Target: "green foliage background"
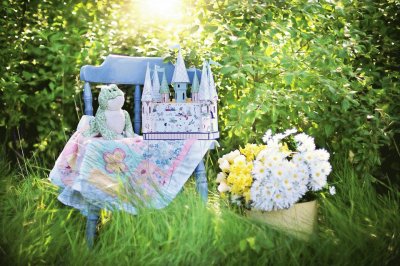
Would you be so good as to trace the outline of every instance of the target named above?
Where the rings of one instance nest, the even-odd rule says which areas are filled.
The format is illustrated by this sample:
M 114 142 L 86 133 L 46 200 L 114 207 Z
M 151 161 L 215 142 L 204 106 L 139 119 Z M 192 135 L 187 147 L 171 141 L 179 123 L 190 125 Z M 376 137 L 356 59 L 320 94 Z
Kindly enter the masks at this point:
M 399 260 L 399 191 L 400 95 L 399 90 L 400 36 L 400 4 L 399 0 L 355 1 L 321 1 L 183 0 L 186 17 L 173 22 L 153 18 L 139 12 L 144 0 L 40 0 L 0 0 L 0 139 L 5 148 L 0 149 L 0 259 L 4 265 L 19 264 L 58 264 L 77 265 L 90 263 L 98 265 L 121 264 L 210 264 L 337 265 L 387 265 Z M 46 180 L 48 171 L 76 126 L 82 113 L 82 84 L 79 80 L 79 70 L 84 65 L 99 65 L 109 53 L 136 56 L 163 56 L 170 61 L 176 57 L 167 47 L 180 42 L 188 66 L 200 66 L 203 59 L 210 58 L 223 66 L 214 68 L 220 97 L 219 116 L 222 149 L 210 154 L 207 167 L 210 187 L 210 199 L 207 206 L 203 205 L 195 194 L 193 183 L 189 183 L 173 204 L 162 210 L 148 210 L 137 217 L 124 213 L 102 213 L 99 238 L 93 250 L 87 250 L 84 238 L 84 218 L 75 209 L 63 206 L 57 199 L 58 189 Z M 331 178 L 337 189 L 335 197 L 323 195 L 320 199 L 318 229 L 310 242 L 302 242 L 268 226 L 254 222 L 230 209 L 226 201 L 217 195 L 214 182 L 217 156 L 250 142 L 259 142 L 266 129 L 280 130 L 296 127 L 314 136 L 320 146 L 329 149 L 332 155 L 333 171 Z M 133 110 L 132 97 L 127 97 L 126 110 Z M 124 87 L 128 95 L 133 95 L 133 88 Z M 372 175 L 389 180 L 365 179 Z M 376 189 L 378 184 L 385 188 L 385 193 Z
M 180 42 L 188 63 L 199 66 L 203 58 L 211 58 L 223 65 L 215 69 L 220 98 L 220 116 L 221 141 L 224 153 L 248 142 L 258 142 L 267 128 L 279 131 L 291 127 L 296 127 L 315 136 L 319 145 L 326 147 L 338 156 L 347 158 L 359 172 L 383 175 L 389 170 L 393 181 L 398 182 L 399 138 L 399 46 L 400 32 L 399 1 L 388 0 L 370 1 L 217 1 L 184 1 L 186 17 L 177 25 L 170 26 L 167 22 L 155 23 L 138 12 L 140 1 L 97 0 L 79 1 L 2 1 L 0 21 L 0 64 L 2 68 L 0 79 L 1 103 L 0 130 L 9 154 L 14 157 L 29 156 L 32 152 L 46 159 L 45 163 L 50 167 L 82 115 L 81 84 L 79 77 L 80 67 L 87 64 L 100 64 L 106 55 L 112 53 L 136 56 L 164 56 L 168 59 L 174 58 L 167 46 Z M 126 109 L 133 110 L 132 100 L 128 97 Z

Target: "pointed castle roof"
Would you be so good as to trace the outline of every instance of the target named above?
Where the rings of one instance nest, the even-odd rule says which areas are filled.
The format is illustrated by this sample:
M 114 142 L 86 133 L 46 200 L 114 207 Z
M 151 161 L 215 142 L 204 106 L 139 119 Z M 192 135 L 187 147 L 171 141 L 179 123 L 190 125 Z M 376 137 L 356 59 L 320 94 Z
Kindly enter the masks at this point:
M 141 101 L 144 102 L 148 102 L 152 101 L 152 87 L 150 75 L 149 63 L 147 63 L 147 67 L 146 71 L 144 84 L 142 96 Z
M 163 75 L 160 89 L 160 93 L 168 93 L 170 92 L 169 89 L 168 83 L 166 77 L 165 70 L 164 68 Z
M 211 100 L 210 96 L 209 87 L 209 82 L 207 70 L 207 63 L 205 60 L 203 63 L 203 67 L 202 72 L 200 85 L 199 92 L 199 100 L 204 100 L 202 101 Z
M 173 74 L 172 83 L 190 83 L 189 79 L 185 65 L 183 58 L 181 54 L 181 51 L 179 50 L 176 64 L 175 65 L 175 69 Z
M 209 86 L 210 97 L 212 100 L 217 99 L 218 99 L 218 95 L 216 89 L 216 88 L 213 76 L 211 69 L 211 65 L 209 63 L 208 65 L 208 70 Z
M 160 88 L 161 88 L 159 79 L 158 75 L 158 71 L 159 67 L 156 65 L 155 64 L 153 77 L 152 92 L 152 97 L 154 101 L 161 101 L 161 97 L 162 99 L 160 92 Z
M 199 91 L 200 86 L 196 71 L 196 68 L 194 71 L 194 75 L 192 85 L 192 90 L 191 88 L 192 93 L 195 92 L 193 93 L 198 93 Z

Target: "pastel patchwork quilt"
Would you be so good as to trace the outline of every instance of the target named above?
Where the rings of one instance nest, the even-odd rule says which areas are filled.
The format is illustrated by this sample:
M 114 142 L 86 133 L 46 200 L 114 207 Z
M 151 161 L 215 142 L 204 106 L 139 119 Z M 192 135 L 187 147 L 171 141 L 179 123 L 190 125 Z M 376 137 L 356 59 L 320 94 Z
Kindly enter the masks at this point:
M 84 116 L 77 130 L 69 140 L 57 160 L 50 174 L 50 181 L 60 187 L 61 192 L 58 198 L 62 203 L 79 209 L 85 216 L 90 205 L 111 210 L 122 210 L 136 214 L 140 208 L 162 208 L 166 206 L 174 199 L 215 140 L 145 140 L 140 136 L 115 140 L 105 140 L 101 138 L 85 138 L 82 133 L 87 127 L 84 120 L 89 118 Z

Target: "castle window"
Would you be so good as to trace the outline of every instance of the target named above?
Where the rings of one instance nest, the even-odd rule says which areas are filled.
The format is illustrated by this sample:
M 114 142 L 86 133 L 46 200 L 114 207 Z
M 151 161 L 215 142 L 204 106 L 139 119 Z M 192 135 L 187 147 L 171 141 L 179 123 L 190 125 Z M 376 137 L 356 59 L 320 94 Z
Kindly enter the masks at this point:
M 151 113 L 151 107 L 149 105 L 149 113 Z
M 183 92 L 182 95 L 183 101 L 185 98 L 185 96 Z
M 177 87 L 180 88 L 180 84 L 178 84 Z

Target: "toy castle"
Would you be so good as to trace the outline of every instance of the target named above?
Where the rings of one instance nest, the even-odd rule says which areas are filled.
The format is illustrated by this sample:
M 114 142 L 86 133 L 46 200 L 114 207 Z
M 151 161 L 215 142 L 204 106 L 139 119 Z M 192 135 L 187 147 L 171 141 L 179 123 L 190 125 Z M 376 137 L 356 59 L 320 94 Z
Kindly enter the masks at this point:
M 205 61 L 203 64 L 200 83 L 195 69 L 191 85 L 189 77 L 181 52 L 179 51 L 171 83 L 174 89 L 174 98 L 170 102 L 170 92 L 164 69 L 155 66 L 152 80 L 148 63 L 147 67 L 142 97 L 142 129 L 144 139 L 215 139 L 219 138 L 217 111 L 217 105 L 218 97 L 213 76 L 210 65 Z M 189 83 L 191 86 L 191 98 L 188 98 Z M 162 73 L 162 79 L 160 84 L 158 73 Z

